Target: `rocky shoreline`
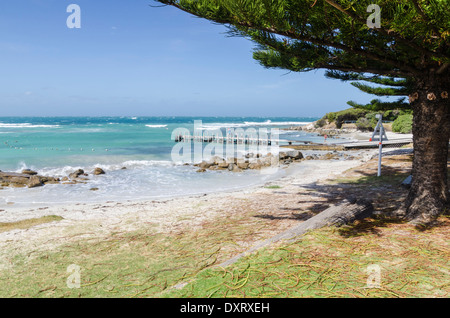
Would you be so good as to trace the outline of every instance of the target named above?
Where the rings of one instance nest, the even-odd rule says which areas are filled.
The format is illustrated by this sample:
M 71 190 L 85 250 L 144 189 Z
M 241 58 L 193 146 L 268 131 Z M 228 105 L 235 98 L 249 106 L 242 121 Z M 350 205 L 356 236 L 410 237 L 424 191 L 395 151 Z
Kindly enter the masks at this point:
M 361 132 L 357 128 L 355 124 L 343 124 L 341 129 L 337 128 L 335 124 L 329 124 L 322 127 L 316 127 L 316 122 L 312 122 L 307 125 L 299 126 L 292 126 L 284 129 L 284 130 L 299 131 L 304 131 L 310 133 L 316 133 L 319 135 L 323 136 L 325 135 L 336 138 L 340 138 L 340 135 Z
M 250 153 L 240 158 L 231 158 L 225 159 L 218 156 L 214 156 L 208 160 L 205 160 L 199 163 L 194 164 L 194 166 L 199 168 L 196 172 L 205 172 L 208 170 L 227 170 L 233 172 L 240 172 L 244 170 L 258 170 L 278 166 L 287 166 L 295 162 L 299 162 L 307 160 L 353 160 L 357 158 L 351 154 L 342 153 L 335 150 L 321 154 L 317 153 L 312 153 L 306 156 L 298 150 L 292 149 L 285 151 L 280 151 L 278 155 L 274 155 L 270 153 L 266 154 L 266 155 Z
M 249 153 L 244 156 L 239 158 L 235 157 L 226 159 L 218 156 L 214 156 L 208 160 L 204 160 L 200 163 L 188 164 L 198 168 L 196 172 L 205 172 L 208 170 L 220 170 L 234 172 L 241 172 L 245 170 L 258 170 L 278 166 L 286 166 L 292 163 L 307 160 L 352 160 L 354 157 L 335 150 L 324 154 L 313 153 L 305 156 L 301 151 L 293 149 L 289 149 L 285 151 L 281 151 L 277 154 L 258 154 Z M 5 187 L 22 188 L 34 188 L 44 186 L 48 184 L 68 184 L 87 183 L 89 180 L 88 176 L 93 176 L 107 174 L 102 168 L 97 167 L 89 173 L 86 172 L 82 169 L 78 169 L 64 177 L 48 176 L 40 175 L 35 171 L 29 169 L 25 169 L 20 172 L 6 172 L 0 171 L 0 190 Z
M 29 169 L 25 169 L 20 172 L 22 173 L 10 172 L 4 172 L 0 171 L 0 190 L 4 187 L 12 187 L 21 188 L 25 187 L 32 188 L 43 186 L 49 184 L 67 184 L 86 183 L 89 179 L 86 177 L 90 175 L 83 170 L 84 169 L 79 169 L 71 173 L 67 176 L 61 178 L 57 177 L 39 175 L 38 172 Z M 95 168 L 90 174 L 95 175 L 105 174 L 104 170 L 100 168 Z
M 303 154 L 297 150 L 290 150 L 285 152 L 280 152 L 277 156 L 270 153 L 265 155 L 249 153 L 240 158 L 230 158 L 226 159 L 218 156 L 214 156 L 208 160 L 205 160 L 199 163 L 193 165 L 200 168 L 196 172 L 205 172 L 207 169 L 212 170 L 226 170 L 234 172 L 239 172 L 245 170 L 260 170 L 266 167 L 276 166 L 281 163 L 284 164 L 288 164 L 300 160 L 304 158 Z

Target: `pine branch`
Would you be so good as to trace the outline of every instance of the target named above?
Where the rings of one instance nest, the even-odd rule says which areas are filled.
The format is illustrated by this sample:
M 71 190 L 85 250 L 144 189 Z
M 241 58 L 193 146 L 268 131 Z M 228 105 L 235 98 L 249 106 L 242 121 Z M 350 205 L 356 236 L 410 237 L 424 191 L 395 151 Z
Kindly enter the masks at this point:
M 342 81 L 365 81 L 370 82 L 376 84 L 391 86 L 396 87 L 403 87 L 409 85 L 410 79 L 406 78 L 391 77 L 387 77 L 375 75 L 371 76 L 363 75 L 359 73 L 350 73 L 335 71 L 329 71 L 325 73 L 326 77 L 334 79 L 338 79 Z
M 384 102 L 378 99 L 373 99 L 370 103 L 365 105 L 359 104 L 353 101 L 348 101 L 347 104 L 354 108 L 359 109 L 363 109 L 373 111 L 383 111 L 395 109 L 411 109 L 411 107 L 409 103 L 405 102 L 405 98 L 401 98 L 396 101 L 392 102 Z
M 417 0 L 410 0 L 412 3 L 417 13 L 421 16 L 423 21 L 436 33 L 434 34 L 441 36 L 442 34 L 430 20 L 421 6 Z
M 429 50 L 409 40 L 404 38 L 400 35 L 392 30 L 387 30 L 382 27 L 378 28 L 375 28 L 375 30 L 386 36 L 391 37 L 415 50 L 416 50 L 429 57 L 438 57 L 447 60 L 449 59 L 449 56 L 437 52 L 432 50 Z M 366 24 L 366 20 L 358 15 L 343 8 L 333 0 L 323 0 L 327 3 L 333 7 L 346 15 L 351 18 L 363 24 Z
M 374 87 L 364 84 L 357 82 L 352 82 L 350 84 L 364 92 L 374 95 L 379 96 L 405 96 L 409 95 L 409 91 L 408 89 L 404 87 L 400 88 L 392 88 L 378 87 Z

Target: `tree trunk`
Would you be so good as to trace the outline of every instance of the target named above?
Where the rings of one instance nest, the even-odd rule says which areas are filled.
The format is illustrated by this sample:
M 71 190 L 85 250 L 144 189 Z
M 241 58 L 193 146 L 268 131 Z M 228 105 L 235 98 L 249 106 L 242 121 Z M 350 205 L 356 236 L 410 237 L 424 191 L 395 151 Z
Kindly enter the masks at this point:
M 412 182 L 406 202 L 406 219 L 415 224 L 429 225 L 433 221 L 449 207 L 449 190 L 447 178 L 447 167 L 448 149 L 450 134 L 450 107 L 449 103 L 450 85 L 450 75 L 447 71 L 445 75 L 433 75 L 425 76 L 416 82 L 415 92 L 409 97 L 413 110 L 413 130 L 414 156 L 412 170 Z
M 219 266 L 225 267 L 235 262 L 239 259 L 250 254 L 263 247 L 281 240 L 293 240 L 306 233 L 312 230 L 328 226 L 336 226 L 338 227 L 352 222 L 356 220 L 360 220 L 372 216 L 374 212 L 374 208 L 371 201 L 365 199 L 347 198 L 341 204 L 332 206 L 296 226 L 285 231 L 260 243 L 248 250 L 220 264 Z

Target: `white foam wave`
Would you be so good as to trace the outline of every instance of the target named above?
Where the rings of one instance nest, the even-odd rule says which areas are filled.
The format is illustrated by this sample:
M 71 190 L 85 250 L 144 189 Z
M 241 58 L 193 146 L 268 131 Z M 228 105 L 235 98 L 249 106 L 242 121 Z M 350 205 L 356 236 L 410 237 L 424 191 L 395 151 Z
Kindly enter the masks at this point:
M 216 130 L 222 128 L 235 128 L 248 127 L 263 126 L 261 127 L 268 126 L 301 126 L 306 125 L 311 123 L 309 122 L 273 122 L 269 120 L 268 121 L 262 122 L 254 122 L 232 123 L 217 123 L 205 124 L 200 127 L 196 128 L 199 130 Z
M 153 125 L 147 124 L 149 125 L 145 125 L 146 127 L 153 128 L 164 128 L 168 126 L 166 125 Z
M 29 123 L 12 123 L 14 124 L 8 123 L 0 123 L 0 128 L 53 128 L 60 127 L 60 125 L 37 125 Z
M 101 168 L 106 171 L 113 171 L 122 170 L 123 166 L 129 169 L 136 169 L 150 167 L 168 167 L 178 165 L 172 161 L 154 160 L 129 160 L 120 163 L 108 164 L 101 163 L 95 164 L 90 164 L 86 166 L 72 165 L 68 165 L 61 167 L 51 167 L 39 169 L 35 169 L 35 167 L 28 167 L 25 163 L 21 162 L 19 168 L 15 172 L 20 172 L 24 169 L 29 169 L 37 171 L 42 175 L 47 176 L 53 176 L 60 177 L 67 176 L 71 173 L 79 169 L 83 169 L 86 173 L 90 173 L 97 167 Z
M 129 167 L 156 166 L 172 166 L 175 164 L 171 161 L 157 160 L 130 160 L 123 162 L 121 165 L 121 167 L 126 166 L 124 167 Z

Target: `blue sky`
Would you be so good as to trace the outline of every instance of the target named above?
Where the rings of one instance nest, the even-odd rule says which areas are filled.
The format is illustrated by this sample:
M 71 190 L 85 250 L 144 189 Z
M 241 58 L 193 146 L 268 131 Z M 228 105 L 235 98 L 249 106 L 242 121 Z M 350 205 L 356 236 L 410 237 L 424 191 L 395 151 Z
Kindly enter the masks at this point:
M 158 5 L 151 0 L 16 0 L 0 2 L 0 116 L 245 116 L 321 116 L 327 112 L 348 108 L 347 101 L 368 102 L 374 97 L 361 92 L 349 84 L 325 78 L 322 71 L 303 73 L 288 73 L 282 70 L 266 70 L 252 59 L 253 43 L 245 39 L 225 36 L 226 28 L 194 17 L 170 7 L 153 8 L 148 5 Z M 70 14 L 65 11 L 72 2 L 81 8 L 81 29 L 69 29 L 65 23 Z

